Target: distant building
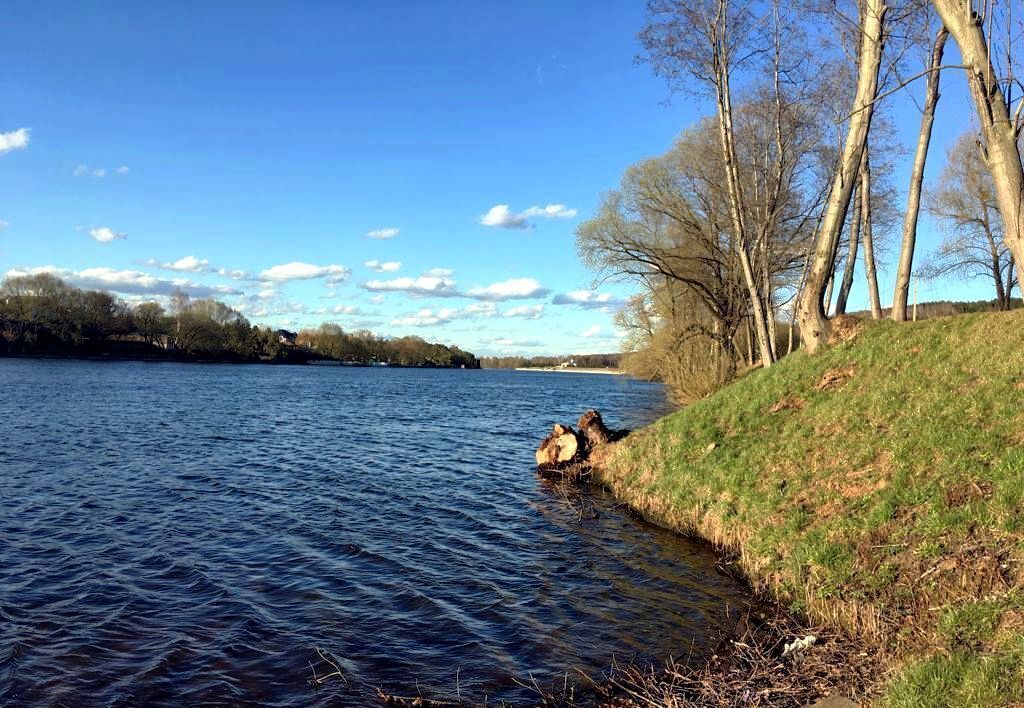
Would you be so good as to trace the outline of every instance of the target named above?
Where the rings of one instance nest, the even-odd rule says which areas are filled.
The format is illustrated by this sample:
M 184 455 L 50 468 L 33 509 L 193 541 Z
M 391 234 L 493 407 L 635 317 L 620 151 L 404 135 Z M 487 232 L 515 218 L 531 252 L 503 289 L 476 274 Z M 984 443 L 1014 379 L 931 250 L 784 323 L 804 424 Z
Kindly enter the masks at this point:
M 298 334 L 284 329 L 275 330 L 279 343 L 288 346 L 295 346 Z

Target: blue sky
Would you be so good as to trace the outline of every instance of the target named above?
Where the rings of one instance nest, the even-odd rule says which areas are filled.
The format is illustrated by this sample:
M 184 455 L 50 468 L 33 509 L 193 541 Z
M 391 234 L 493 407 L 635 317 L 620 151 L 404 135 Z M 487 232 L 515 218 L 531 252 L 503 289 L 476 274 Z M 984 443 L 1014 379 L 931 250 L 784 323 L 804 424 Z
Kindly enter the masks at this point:
M 642 2 L 396 2 L 383 5 L 368 2 L 206 3 L 42 2 L 7 10 L 0 32 L 1 89 L 0 139 L 0 274 L 49 267 L 80 285 L 104 285 L 134 301 L 164 294 L 174 285 L 236 305 L 254 322 L 294 328 L 335 320 L 345 327 L 456 343 L 479 354 L 612 351 L 619 347 L 609 305 L 629 294 L 628 285 L 595 283 L 575 254 L 574 231 L 632 162 L 666 151 L 677 134 L 710 109 L 688 96 L 666 103 L 666 86 L 634 59 L 645 10 Z M 972 119 L 961 77 L 948 73 L 929 172 L 937 175 L 946 146 Z M 987 282 L 944 281 L 921 287 L 920 298 L 992 298 Z M 904 144 L 912 147 L 920 118 L 903 95 L 890 99 Z M 865 291 L 858 276 L 851 306 L 866 306 Z M 938 237 L 926 221 L 921 246 L 933 248 Z M 891 300 L 891 267 L 882 277 L 883 301 Z M 895 176 L 905 186 L 906 165 Z

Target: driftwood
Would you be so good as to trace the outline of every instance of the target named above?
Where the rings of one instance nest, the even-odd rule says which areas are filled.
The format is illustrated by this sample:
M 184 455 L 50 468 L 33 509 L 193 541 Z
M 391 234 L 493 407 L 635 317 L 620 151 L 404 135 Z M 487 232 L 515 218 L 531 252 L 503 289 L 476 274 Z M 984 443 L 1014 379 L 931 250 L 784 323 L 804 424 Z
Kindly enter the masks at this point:
M 593 448 L 612 440 L 615 434 L 604 423 L 600 413 L 594 409 L 590 409 L 582 415 L 577 424 L 580 432 L 586 440 L 589 447 Z
M 538 470 L 545 475 L 565 476 L 567 472 L 576 471 L 572 476 L 579 476 L 591 452 L 599 446 L 620 439 L 629 431 L 614 431 L 607 427 L 598 411 L 592 409 L 584 413 L 577 423 L 578 431 L 567 425 L 555 424 L 550 434 L 542 441 L 535 454 Z
M 570 427 L 555 423 L 551 432 L 542 442 L 538 448 L 535 455 L 538 467 L 545 468 L 555 468 L 565 466 L 580 461 L 586 445 L 586 439 Z

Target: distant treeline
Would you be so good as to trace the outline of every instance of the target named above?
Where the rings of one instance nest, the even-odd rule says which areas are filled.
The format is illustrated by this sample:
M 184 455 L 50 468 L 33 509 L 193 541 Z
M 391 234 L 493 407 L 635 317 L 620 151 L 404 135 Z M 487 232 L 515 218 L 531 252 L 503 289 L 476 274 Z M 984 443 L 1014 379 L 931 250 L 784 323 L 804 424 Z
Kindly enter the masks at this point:
M 1005 304 L 995 300 L 965 301 L 932 301 L 920 303 L 916 307 L 917 319 L 924 319 L 973 313 L 1017 309 L 1021 307 L 1023 303 L 1021 298 L 1007 298 Z M 870 311 L 859 311 L 848 313 L 854 316 L 870 317 Z M 890 317 L 891 308 L 882 308 L 883 317 Z M 908 318 L 913 316 L 914 306 L 912 303 L 908 309 Z
M 379 363 L 400 366 L 452 367 L 479 368 L 475 355 L 453 347 L 429 343 L 415 336 L 389 340 L 367 331 L 347 333 L 335 324 L 324 324 L 320 329 L 296 333 L 252 325 L 241 313 L 213 299 L 193 299 L 179 291 L 172 294 L 169 311 L 154 301 L 131 306 L 107 292 L 78 289 L 49 274 L 6 278 L 0 285 L 0 356 L 52 356 L 203 361 L 296 363 L 331 360 L 353 364 Z
M 420 366 L 446 368 L 480 368 L 480 363 L 472 353 L 464 351 L 457 347 L 428 342 L 419 337 L 410 336 L 394 339 L 379 338 L 366 330 L 347 334 L 338 324 L 324 323 L 316 330 L 301 330 L 296 337 L 297 345 L 307 350 L 314 351 L 323 358 L 355 363 L 379 362 L 399 366 Z
M 615 353 L 595 354 L 571 355 L 559 357 L 551 356 L 524 357 L 520 356 L 498 357 L 482 357 L 479 362 L 482 368 L 500 369 L 539 368 L 557 367 L 563 365 L 584 368 L 607 368 L 618 369 L 621 361 L 621 354 Z

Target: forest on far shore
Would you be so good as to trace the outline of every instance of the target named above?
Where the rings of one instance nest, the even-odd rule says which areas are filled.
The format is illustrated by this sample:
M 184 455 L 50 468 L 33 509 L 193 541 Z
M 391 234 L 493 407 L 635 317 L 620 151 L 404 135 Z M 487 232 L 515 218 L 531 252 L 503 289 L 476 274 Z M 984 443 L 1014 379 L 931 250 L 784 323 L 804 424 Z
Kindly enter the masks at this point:
M 580 354 L 561 356 L 539 356 L 529 357 L 521 356 L 481 357 L 480 362 L 482 368 L 500 369 L 543 368 L 558 367 L 562 365 L 581 368 L 601 368 L 618 369 L 621 362 L 621 354 L 615 353 L 603 354 Z
M 49 273 L 22 277 L 9 277 L 0 284 L 0 356 L 35 356 L 256 363 L 297 363 L 333 361 L 355 365 L 385 364 L 395 366 L 480 368 L 476 356 L 457 347 L 428 342 L 418 337 L 385 338 L 366 330 L 346 333 L 338 324 L 326 323 L 314 330 L 291 332 L 252 325 L 241 313 L 214 299 L 193 299 L 179 290 L 171 296 L 169 311 L 157 302 L 145 302 L 132 306 L 108 292 L 77 289 Z

